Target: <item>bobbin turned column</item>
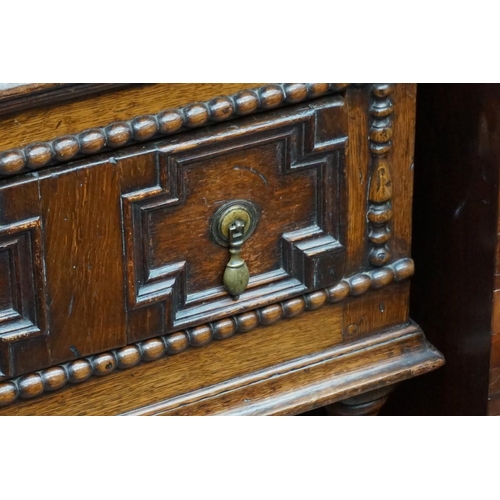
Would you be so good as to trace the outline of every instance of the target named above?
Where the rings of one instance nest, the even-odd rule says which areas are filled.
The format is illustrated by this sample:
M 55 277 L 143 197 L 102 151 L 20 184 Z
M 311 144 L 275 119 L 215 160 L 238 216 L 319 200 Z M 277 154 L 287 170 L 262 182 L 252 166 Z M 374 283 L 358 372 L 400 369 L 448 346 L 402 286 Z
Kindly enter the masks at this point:
M 370 243 L 369 258 L 370 264 L 377 267 L 385 265 L 392 258 L 388 243 L 391 238 L 390 224 L 393 217 L 393 209 L 392 202 L 393 192 L 391 170 L 389 155 L 392 147 L 393 125 L 393 112 L 394 108 L 391 96 L 393 85 L 389 84 L 374 84 L 371 89 L 371 104 L 370 108 L 371 124 L 369 135 L 370 141 L 371 164 L 372 172 L 368 196 L 369 202 L 367 217 L 369 222 L 369 230 L 368 239 Z
M 39 110 L 32 107 L 34 95 L 16 99 L 18 112 L 3 113 L 7 96 L 0 90 L 0 390 L 0 415 L 295 415 L 341 400 L 330 408 L 333 414 L 375 414 L 387 398 L 382 388 L 437 369 L 444 361 L 409 316 L 410 279 L 415 270 L 410 251 L 416 85 L 408 84 L 269 83 L 256 86 L 249 84 L 157 84 L 134 86 L 68 103 L 45 96 Z

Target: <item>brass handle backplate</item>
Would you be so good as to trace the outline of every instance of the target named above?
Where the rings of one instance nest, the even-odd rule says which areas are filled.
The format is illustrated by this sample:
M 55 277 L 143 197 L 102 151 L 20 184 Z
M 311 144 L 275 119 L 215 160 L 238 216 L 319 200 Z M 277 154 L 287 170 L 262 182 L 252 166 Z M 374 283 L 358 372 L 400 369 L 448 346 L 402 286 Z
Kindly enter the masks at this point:
M 240 255 L 243 242 L 248 239 L 255 229 L 258 221 L 258 210 L 253 203 L 243 200 L 230 202 L 219 208 L 212 220 L 211 232 L 216 242 L 223 246 L 229 247 L 230 259 L 226 266 L 223 277 L 223 285 L 227 292 L 236 300 L 245 291 L 249 281 L 249 271 L 247 265 Z

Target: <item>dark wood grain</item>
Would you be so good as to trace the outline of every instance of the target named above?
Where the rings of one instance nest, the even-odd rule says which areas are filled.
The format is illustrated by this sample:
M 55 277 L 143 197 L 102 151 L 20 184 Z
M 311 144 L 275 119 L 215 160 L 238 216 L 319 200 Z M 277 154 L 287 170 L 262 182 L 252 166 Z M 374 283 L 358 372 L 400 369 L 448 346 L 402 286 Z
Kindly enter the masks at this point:
M 253 374 L 208 390 L 203 390 L 131 412 L 137 415 L 288 415 L 310 410 L 321 405 L 329 405 L 335 401 L 356 397 L 360 394 L 386 387 L 406 379 L 410 375 L 421 374 L 441 366 L 443 361 L 441 355 L 427 345 L 418 328 L 411 326 L 385 333 L 366 342 L 343 347 L 329 349 L 315 355 L 274 366 L 271 370 Z M 341 365 L 342 373 L 337 372 Z
M 45 229 L 45 247 L 48 299 L 51 312 L 51 333 L 50 337 L 52 362 L 56 363 L 127 344 L 125 312 L 122 305 L 124 288 L 122 252 L 122 238 L 120 220 L 120 187 L 115 165 L 110 162 L 99 162 L 94 164 L 88 164 L 83 168 L 69 169 L 57 175 L 47 175 L 40 178 L 41 211 Z
M 2 133 L 0 139 L 0 150 L 4 151 L 13 148 L 21 148 L 31 143 L 50 140 L 62 136 L 77 134 L 86 129 L 106 126 L 113 122 L 131 119 L 135 116 L 158 113 L 164 109 L 181 107 L 196 101 L 205 101 L 217 96 L 230 94 L 260 86 L 256 83 L 222 84 L 203 84 L 157 84 L 127 88 L 72 102 L 55 103 L 39 109 L 32 109 L 18 112 L 0 119 L 0 126 Z
M 293 414 L 385 387 L 439 367 L 444 362 L 408 317 L 409 280 L 415 269 L 409 256 L 415 85 L 268 84 L 251 91 L 248 84 L 135 86 L 69 103 L 53 103 L 39 109 L 21 111 L 2 121 L 10 131 L 0 139 L 0 150 L 11 149 L 0 161 L 9 178 L 0 182 L 0 355 L 3 378 L 0 387 L 1 414 Z M 219 208 L 238 199 L 254 203 L 259 221 L 241 250 L 250 270 L 250 283 L 237 300 L 225 292 L 221 277 L 228 259 L 228 249 L 218 244 L 211 233 L 212 219 Z M 373 250 L 384 254 L 382 263 L 373 259 Z
M 260 326 L 271 326 L 283 320 L 295 318 L 306 312 L 319 310 L 330 304 L 338 304 L 351 295 L 357 298 L 346 303 L 342 321 L 342 337 L 347 343 L 358 339 L 368 332 L 372 333 L 392 325 L 407 323 L 407 286 L 390 286 L 390 291 L 384 293 L 381 288 L 410 278 L 413 273 L 413 262 L 409 259 L 403 259 L 389 266 L 348 278 L 332 287 L 263 307 L 259 309 L 194 327 L 190 329 L 159 337 L 80 359 L 56 366 L 0 384 L 0 407 L 12 404 L 17 398 L 26 399 L 33 397 L 31 392 L 25 390 L 26 380 L 38 379 L 40 389 L 36 395 L 60 389 L 69 383 L 83 383 L 91 377 L 109 375 L 117 369 L 130 369 L 142 362 L 155 361 L 165 356 L 179 355 L 189 347 L 202 347 L 216 340 L 224 340 L 237 334 L 246 333 Z M 359 298 L 371 288 L 378 291 L 364 299 Z M 358 288 L 362 276 L 364 284 L 368 279 L 369 287 Z M 362 316 L 356 316 L 357 324 L 352 324 L 353 310 Z M 379 279 L 381 275 L 385 276 L 383 282 Z
M 0 186 L 0 254 L 3 258 L 2 276 L 1 281 L 4 286 L 2 291 L 4 308 L 0 311 L 0 351 L 1 357 L 0 378 L 13 376 L 17 373 L 28 372 L 50 363 L 50 353 L 48 349 L 48 321 L 44 265 L 43 230 L 40 212 L 38 185 L 32 182 L 21 182 L 14 185 Z
M 131 86 L 131 84 L 126 84 L 82 83 L 65 84 L 61 83 L 31 83 L 27 84 L 12 84 L 8 86 L 0 84 L 0 116 L 11 114 L 22 111 L 52 104 L 73 101 L 83 97 L 94 96 L 113 90 Z
M 38 141 L 24 146 L 0 152 L 0 177 L 14 175 L 22 171 L 33 170 L 68 161 L 80 157 L 92 155 L 105 150 L 120 148 L 134 142 L 143 142 L 155 137 L 173 134 L 183 130 L 195 128 L 275 108 L 328 94 L 342 92 L 349 85 L 345 84 L 316 84 L 270 84 L 251 90 L 245 90 L 233 95 L 217 97 L 206 102 L 192 103 L 181 108 L 165 109 L 160 113 L 140 115 L 128 120 L 109 123 L 105 126 L 95 127 L 70 135 L 58 135 L 54 132 L 50 139 L 43 142 Z M 326 123 L 319 117 L 318 125 L 324 129 Z M 302 86 L 306 93 L 297 91 L 296 85 Z M 319 143 L 323 142 L 319 133 Z M 20 125 L 16 117 L 15 124 Z
M 498 220 L 498 177 L 500 168 L 500 87 L 496 85 L 418 85 L 412 254 L 418 270 L 412 283 L 410 314 L 423 328 L 431 342 L 442 351 L 448 363 L 443 369 L 411 382 L 396 391 L 382 411 L 395 414 L 446 415 L 485 415 L 488 411 L 488 395 L 492 322 L 496 239 Z
M 389 246 L 394 260 L 411 254 L 412 232 L 413 183 L 414 169 L 415 127 L 416 120 L 415 109 L 418 99 L 417 86 L 413 84 L 401 84 L 394 87 L 391 94 L 394 103 L 393 130 L 392 142 L 396 147 L 391 148 L 389 158 L 394 172 L 391 178 L 393 193 L 392 201 L 393 215 L 390 227 L 392 235 Z
M 349 133 L 349 153 L 346 157 L 347 165 L 345 172 L 345 184 L 347 192 L 347 214 L 353 214 L 361 207 L 367 207 L 369 171 L 367 167 L 370 162 L 369 148 L 367 144 L 367 138 L 369 134 L 368 120 L 366 110 L 369 106 L 369 96 L 364 89 L 353 89 L 347 96 L 349 111 L 348 129 Z M 351 274 L 358 272 L 366 266 L 366 246 L 367 228 L 366 218 L 352 217 L 346 217 L 347 234 L 346 247 L 346 273 Z
M 53 363 L 59 363 L 249 310 L 309 291 L 335 284 L 343 277 L 344 259 L 340 239 L 344 239 L 343 183 L 339 180 L 346 138 L 346 110 L 343 98 L 329 97 L 314 103 L 241 121 L 238 127 L 223 125 L 143 147 L 132 148 L 63 167 L 45 170 L 36 176 L 26 176 L 20 189 L 16 179 L 5 183 L 5 192 L 16 193 L 29 188 L 35 198 L 33 211 L 43 224 L 43 268 L 48 284 L 47 291 L 50 319 L 49 351 Z M 235 199 L 247 199 L 259 206 L 260 218 L 257 230 L 243 250 L 252 276 L 248 291 L 236 302 L 223 290 L 221 277 L 227 261 L 227 250 L 214 243 L 210 234 L 211 218 L 220 205 Z M 18 196 L 5 211 L 5 224 L 16 221 L 23 198 Z M 313 254 L 312 263 L 299 257 L 317 240 L 327 242 Z M 124 292 L 129 298 L 124 305 Z
M 370 138 L 370 151 L 372 159 L 372 169 L 369 186 L 369 208 L 368 212 L 369 230 L 368 238 L 371 244 L 369 255 L 369 262 L 375 266 L 381 266 L 387 263 L 392 256 L 387 245 L 391 235 L 389 224 L 393 216 L 392 203 L 392 182 L 391 167 L 389 159 L 392 144 L 391 140 L 393 133 L 393 103 L 391 98 L 392 84 L 376 84 L 371 87 L 371 100 L 370 113 L 371 117 Z
M 343 166 L 343 153 L 346 137 L 337 135 L 346 116 L 342 99 L 331 97 L 309 105 L 266 115 L 261 118 L 241 121 L 239 127 L 220 126 L 188 136 L 187 140 L 177 139 L 158 143 L 154 148 L 132 150 L 115 161 L 125 176 L 133 175 L 136 167 L 147 173 L 146 179 L 154 184 L 141 184 L 139 190 L 124 194 L 124 225 L 127 255 L 133 264 L 128 267 L 128 289 L 130 310 L 165 302 L 165 327 L 167 331 L 252 308 L 309 290 L 333 284 L 343 276 L 344 251 L 340 241 L 345 238 L 341 218 L 344 196 L 339 178 Z M 236 303 L 222 288 L 222 275 L 228 259 L 227 249 L 217 244 L 210 233 L 212 217 L 223 204 L 238 199 L 250 201 L 258 208 L 259 218 L 255 232 L 242 248 L 250 273 L 250 285 Z M 316 120 L 331 115 L 337 118 L 335 130 L 318 134 Z M 308 249 L 315 248 L 313 257 L 309 257 Z
M 0 308 L 3 316 L 8 315 L 10 310 L 14 309 L 15 296 L 13 292 L 12 271 L 10 259 L 10 256 L 7 250 L 3 250 L 0 254 L 0 304 Z
M 306 316 L 287 322 L 287 336 L 279 325 L 255 330 L 252 334 L 236 336 L 225 342 L 214 343 L 205 348 L 186 352 L 176 357 L 166 358 L 125 371 L 117 371 L 107 377 L 90 379 L 86 384 L 72 386 L 39 399 L 22 401 L 0 411 L 0 415 L 111 415 L 119 413 L 148 414 L 294 414 L 401 381 L 439 367 L 443 362 L 441 355 L 429 347 L 419 329 L 413 326 L 392 330 L 358 343 L 341 346 L 341 337 L 334 334 L 341 320 L 341 308 L 337 307 L 335 313 L 325 310 L 314 313 L 315 322 L 307 321 Z M 276 348 L 278 339 L 286 342 L 286 347 Z M 202 373 L 203 377 L 193 377 L 191 373 Z M 206 380 L 212 381 L 207 387 Z
M 409 289 L 409 284 L 399 284 L 390 286 L 385 289 L 375 293 L 373 292 L 357 299 L 353 297 L 347 301 L 344 311 L 344 330 L 343 335 L 346 340 L 351 340 L 365 336 L 376 330 L 408 322 L 408 305 L 407 300 Z

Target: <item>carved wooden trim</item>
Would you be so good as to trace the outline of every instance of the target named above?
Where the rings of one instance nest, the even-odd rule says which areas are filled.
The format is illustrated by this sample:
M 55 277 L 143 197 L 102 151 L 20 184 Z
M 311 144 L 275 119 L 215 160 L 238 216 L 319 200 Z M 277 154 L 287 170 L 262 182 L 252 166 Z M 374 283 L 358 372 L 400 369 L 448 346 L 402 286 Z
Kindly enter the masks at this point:
M 1 290 L 11 298 L 11 307 L 0 312 L 0 380 L 14 375 L 13 359 L 13 350 L 16 345 L 19 350 L 20 344 L 27 343 L 32 339 L 46 335 L 47 329 L 45 295 L 44 289 L 45 283 L 42 260 L 43 247 L 41 229 L 41 221 L 39 216 L 4 226 L 0 225 L 0 255 L 6 256 L 9 281 L 8 290 Z
M 393 132 L 392 116 L 393 112 L 393 104 L 391 98 L 392 84 L 374 84 L 371 89 L 371 98 L 370 114 L 372 118 L 369 136 L 372 161 L 372 173 L 370 182 L 368 199 L 369 203 L 367 215 L 369 226 L 368 238 L 371 244 L 368 257 L 371 264 L 375 266 L 383 266 L 388 262 L 391 256 L 387 246 L 391 233 L 388 225 L 393 216 L 392 205 L 392 185 L 390 167 L 388 156 L 392 146 L 391 139 Z
M 83 382 L 93 376 L 102 376 L 110 374 L 116 369 L 129 369 L 141 362 L 156 361 L 164 356 L 181 353 L 189 347 L 201 347 L 216 339 L 221 340 L 232 336 L 237 333 L 250 331 L 259 326 L 269 326 L 283 319 L 296 317 L 304 312 L 319 309 L 328 303 L 338 303 L 350 296 L 360 296 L 370 289 L 381 289 L 394 281 L 399 282 L 412 276 L 414 272 L 414 264 L 411 258 L 403 258 L 387 266 L 367 272 L 357 274 L 342 280 L 334 286 L 278 303 L 182 331 L 136 343 L 121 348 L 76 360 L 26 375 L 0 384 L 0 407 L 9 405 L 19 399 L 31 399 L 44 393 L 61 389 L 69 383 L 75 384 Z
M 120 415 L 143 416 L 157 415 L 162 416 L 215 415 L 235 416 L 240 415 L 295 415 L 321 406 L 330 405 L 338 401 L 358 401 L 368 393 L 383 392 L 385 387 L 392 387 L 406 379 L 418 376 L 440 367 L 444 362 L 443 355 L 429 344 L 418 325 L 411 322 L 382 331 L 359 342 L 336 345 L 314 354 L 294 359 L 206 387 L 127 411 Z M 361 361 L 361 367 L 353 362 L 356 358 Z
M 290 84 L 271 84 L 252 90 L 244 90 L 233 95 L 216 97 L 210 101 L 190 104 L 181 108 L 166 110 L 156 114 L 138 116 L 130 120 L 111 123 L 107 126 L 89 129 L 78 134 L 59 137 L 49 141 L 34 143 L 18 149 L 13 149 L 0 153 L 0 178 L 61 163 L 132 144 L 147 141 L 153 138 L 170 135 L 185 130 L 229 120 L 234 118 L 272 109 L 288 104 L 292 104 L 344 91 L 350 84 L 306 83 Z
M 42 106 L 71 101 L 81 98 L 106 92 L 112 90 L 126 88 L 136 84 L 116 83 L 112 84 L 92 83 L 53 83 L 47 84 L 31 83 L 29 84 L 0 84 L 0 116 Z
M 225 131 L 222 146 L 215 136 L 167 145 L 156 144 L 156 184 L 135 186 L 133 191 L 122 194 L 124 246 L 129 265 L 125 269 L 128 286 L 128 310 L 164 304 L 164 330 L 157 333 L 162 335 L 206 321 L 226 317 L 239 311 L 277 302 L 335 283 L 344 275 L 345 259 L 344 235 L 342 229 L 342 214 L 346 212 L 342 196 L 338 194 L 342 185 L 342 172 L 345 167 L 345 149 L 348 138 L 346 130 L 339 130 L 327 139 L 321 135 L 321 114 L 335 110 L 339 128 L 341 124 L 347 130 L 347 112 L 343 99 L 334 97 L 298 107 L 286 116 L 279 117 L 279 127 L 274 124 L 276 118 L 271 115 L 265 120 L 256 120 L 237 129 Z M 219 285 L 189 293 L 187 283 L 187 263 L 184 259 L 153 264 L 151 246 L 144 243 L 150 240 L 148 219 L 152 213 L 163 211 L 173 212 L 183 210 L 186 200 L 183 184 L 201 161 L 219 157 L 228 151 L 241 154 L 250 147 L 256 151 L 268 144 L 279 145 L 284 152 L 276 167 L 280 175 L 300 178 L 304 171 L 314 170 L 316 174 L 315 187 L 316 220 L 297 230 L 289 230 L 281 234 L 281 264 L 278 269 L 251 276 L 248 290 L 235 302 Z M 260 132 L 273 123 L 274 128 L 263 136 Z M 122 160 L 117 154 L 117 165 Z

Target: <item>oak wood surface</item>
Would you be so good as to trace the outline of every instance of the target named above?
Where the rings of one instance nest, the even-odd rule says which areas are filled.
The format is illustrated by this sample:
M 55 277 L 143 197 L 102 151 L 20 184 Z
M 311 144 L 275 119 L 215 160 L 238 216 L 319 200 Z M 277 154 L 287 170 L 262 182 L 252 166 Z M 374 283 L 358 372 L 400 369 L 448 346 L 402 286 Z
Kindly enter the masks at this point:
M 370 157 L 366 139 L 368 135 L 368 122 L 365 110 L 369 105 L 367 93 L 358 91 L 349 93 L 349 118 L 348 122 L 349 138 L 346 175 L 345 183 L 347 191 L 347 214 L 354 214 L 358 207 L 367 205 L 367 187 L 369 180 L 369 173 L 366 167 L 369 163 Z M 346 221 L 347 226 L 346 259 L 346 274 L 356 272 L 363 268 L 364 248 L 366 237 L 366 218 L 347 216 Z
M 50 364 L 50 354 L 47 348 L 48 321 L 43 264 L 44 258 L 41 222 L 39 208 L 39 192 L 36 184 L 21 181 L 15 185 L 10 185 L 0 189 L 0 252 L 8 262 L 8 267 L 3 269 L 7 274 L 1 279 L 10 281 L 10 286 L 3 289 L 5 295 L 9 289 L 11 294 L 10 299 L 4 298 L 4 304 L 8 308 L 2 310 L 3 321 L 0 321 L 0 332 L 2 339 L 0 353 L 2 364 L 0 371 L 7 376 L 13 376 L 16 371 L 25 373 L 37 369 L 41 366 Z M 19 320 L 9 318 L 9 302 L 19 317 Z M 21 342 L 15 341 L 18 336 Z
M 223 124 L 144 146 L 136 146 L 23 176 L 0 183 L 0 194 L 5 205 L 13 205 L 4 211 L 1 223 L 7 225 L 22 220 L 18 184 L 31 189 L 36 216 L 43 222 L 43 258 L 36 269 L 45 274 L 48 315 L 50 319 L 47 339 L 50 362 L 56 364 L 242 312 L 335 283 L 343 277 L 343 264 L 337 270 L 329 259 L 327 269 L 316 261 L 309 282 L 305 281 L 306 272 L 293 256 L 301 257 L 293 239 L 306 242 L 320 236 L 334 243 L 345 236 L 339 220 L 345 211 L 338 179 L 343 164 L 339 154 L 345 142 L 345 110 L 343 99 L 332 96 L 307 105 L 301 105 L 240 121 L 238 127 Z M 227 295 L 222 286 L 222 274 L 228 259 L 227 249 L 216 244 L 210 234 L 211 218 L 220 205 L 236 199 L 248 199 L 259 206 L 260 218 L 256 232 L 243 248 L 253 282 L 237 302 Z M 316 119 L 325 126 L 332 121 L 332 129 L 317 129 Z M 284 248 L 285 242 L 293 255 L 289 258 Z M 358 218 L 363 218 L 363 207 L 358 207 Z M 32 352 L 34 361 L 40 354 Z
M 192 102 L 208 100 L 219 95 L 232 94 L 244 89 L 259 87 L 259 84 L 240 83 L 234 84 L 182 84 L 155 84 L 128 88 L 67 103 L 55 104 L 45 107 L 18 112 L 0 119 L 0 128 L 2 132 L 0 139 L 0 151 L 21 147 L 37 141 L 43 141 L 70 134 L 75 134 L 85 129 L 107 125 L 112 122 L 129 119 L 138 115 L 156 113 L 164 109 L 180 107 Z
M 57 365 L 41 371 L 0 383 L 0 406 L 6 406 L 19 399 L 30 399 L 45 393 L 61 389 L 69 384 L 81 384 L 89 379 L 92 375 L 100 377 L 107 376 L 118 369 L 123 370 L 135 367 L 138 363 L 155 361 L 165 356 L 179 355 L 189 347 L 199 347 L 204 346 L 215 340 L 223 340 L 240 333 L 248 333 L 260 325 L 269 326 L 291 318 L 295 318 L 309 311 L 315 311 L 343 301 L 350 296 L 354 298 L 347 301 L 357 302 L 370 318 L 375 318 L 379 325 L 388 325 L 393 321 L 407 324 L 407 308 L 401 305 L 395 297 L 402 299 L 406 296 L 405 287 L 392 287 L 392 296 L 389 302 L 383 300 L 384 294 L 380 288 L 409 279 L 413 272 L 413 262 L 409 259 L 403 259 L 389 266 L 374 271 L 353 276 L 328 289 L 314 292 L 301 297 L 289 299 L 277 304 L 272 304 L 262 308 L 191 329 L 129 345 L 116 350 L 100 353 L 94 356 L 81 358 L 62 365 Z M 357 331 L 352 332 L 352 325 L 343 322 L 342 335 L 344 342 L 351 343 L 356 339 Z M 360 301 L 360 297 L 368 292 L 366 281 L 378 292 L 364 301 Z M 365 327 L 367 322 L 361 317 Z
M 5 286 L 0 298 L 0 333 L 3 341 L 21 331 L 25 337 L 0 345 L 0 362 L 10 370 L 3 378 L 31 373 L 0 385 L 0 402 L 7 405 L 0 414 L 56 414 L 180 413 L 293 414 L 403 380 L 442 365 L 442 357 L 429 346 L 416 326 L 408 326 L 408 279 L 414 272 L 409 254 L 410 238 L 415 88 L 412 84 L 355 86 L 327 84 L 290 85 L 287 108 L 262 112 L 284 100 L 284 90 L 273 85 L 260 90 L 260 114 L 153 141 L 146 118 L 135 129 L 144 143 L 104 152 L 101 133 L 79 135 L 78 147 L 93 157 L 49 167 L 41 147 L 34 157 L 42 169 L 0 181 L 0 279 Z M 0 121 L 10 131 L 0 139 L 0 151 L 97 127 L 176 107 L 257 86 L 253 84 L 158 84 L 116 90 L 110 93 L 19 112 Z M 258 206 L 260 219 L 255 232 L 242 248 L 252 276 L 247 289 L 236 302 L 222 289 L 221 276 L 228 258 L 227 249 L 217 246 L 210 233 L 211 217 L 220 206 L 235 199 L 248 199 Z M 36 295 L 24 325 L 9 316 L 17 296 L 28 297 Z M 19 263 L 32 255 L 33 262 L 13 281 L 12 234 L 19 249 Z M 182 112 L 194 128 L 198 119 L 206 125 L 207 107 Z M 226 100 L 212 101 L 213 115 L 223 120 Z M 384 257 L 372 266 L 374 249 Z M 310 99 L 306 104 L 290 105 L 303 99 L 302 93 Z
M 56 176 L 45 176 L 39 185 L 42 217 L 45 229 L 45 270 L 47 274 L 47 293 L 51 318 L 50 349 L 53 364 L 72 358 L 76 359 L 86 353 L 103 351 L 126 344 L 125 313 L 122 305 L 124 285 L 122 257 L 122 237 L 120 225 L 120 188 L 117 170 L 113 164 L 99 162 L 79 169 L 69 170 Z
M 347 339 L 354 339 L 365 336 L 376 330 L 403 323 L 408 322 L 408 303 L 409 283 L 396 284 L 376 293 L 368 295 L 361 300 L 356 300 L 350 299 L 346 304 L 344 310 L 344 334 Z
M 14 84 L 0 84 L 0 116 L 11 114 L 29 109 L 45 106 L 55 103 L 65 102 L 102 93 L 108 92 L 112 90 L 126 87 L 132 84 L 100 84 L 92 83 L 82 84 L 42 83 Z
M 378 344 L 366 345 L 356 352 L 342 352 L 326 351 L 309 359 L 310 365 L 297 367 L 293 365 L 283 367 L 283 376 L 267 379 L 261 376 L 259 382 L 244 385 L 232 391 L 228 390 L 221 394 L 196 401 L 191 404 L 185 403 L 166 411 L 159 404 L 145 414 L 170 415 L 291 415 L 347 398 L 393 384 L 412 376 L 420 375 L 441 366 L 443 358 L 427 345 L 418 333 L 410 334 L 411 328 L 407 328 L 392 333 L 396 338 L 389 340 L 381 336 Z M 342 366 L 342 376 L 337 375 L 337 370 Z M 173 406 L 178 402 L 174 400 L 167 406 Z M 132 414 L 144 414 L 138 410 Z M 406 331 L 409 335 L 400 335 Z
M 131 412 L 135 414 L 159 413 L 164 408 L 183 404 L 178 413 L 230 413 L 231 409 L 240 414 L 293 414 L 418 375 L 441 366 L 443 359 L 435 350 L 429 348 L 418 329 L 408 327 L 387 332 L 386 336 L 365 339 L 360 345 L 348 344 L 342 347 L 339 336 L 334 337 L 335 325 L 330 314 L 317 312 L 314 323 L 299 319 L 288 322 L 292 335 L 285 336 L 282 328 L 276 327 L 260 328 L 247 337 L 243 335 L 198 350 L 188 351 L 177 357 L 165 359 L 111 375 L 103 379 L 95 378 L 81 386 L 77 385 L 33 401 L 24 401 L 0 410 L 0 415 L 111 415 Z M 274 381 L 281 370 L 286 377 Z M 327 347 L 336 345 L 340 347 L 326 351 Z M 171 398 L 187 394 L 178 401 Z M 309 357 L 296 359 L 299 353 Z M 280 345 L 277 339 L 286 341 L 285 345 Z M 193 407 L 185 407 L 191 399 Z M 268 367 L 268 372 L 257 372 Z
M 163 110 L 159 113 L 135 116 L 128 120 L 111 122 L 104 126 L 82 130 L 75 134 L 54 137 L 50 140 L 42 142 L 38 141 L 22 147 L 0 152 L 0 176 L 12 176 L 24 171 L 29 171 L 72 160 L 93 155 L 106 150 L 121 148 L 131 143 L 144 142 L 156 137 L 176 134 L 183 130 L 202 127 L 212 123 L 231 120 L 239 116 L 245 116 L 279 107 L 345 91 L 349 84 L 321 84 L 315 83 L 303 84 L 268 84 L 255 89 L 248 89 L 229 96 L 219 96 L 204 102 L 191 103 L 182 107 Z M 322 116 L 318 116 L 317 131 L 335 132 L 335 122 L 324 120 Z M 321 145 L 321 132 L 317 133 L 317 137 Z M 388 93 L 391 86 L 383 86 Z
M 411 286 L 410 314 L 422 327 L 430 341 L 443 353 L 447 361 L 443 369 L 410 382 L 396 391 L 382 410 L 382 414 L 437 415 L 482 415 L 498 411 L 498 401 L 494 395 L 498 389 L 496 363 L 498 358 L 496 336 L 498 304 L 494 281 L 495 267 L 495 251 L 497 247 L 500 156 L 500 86 L 487 84 L 424 84 L 418 86 L 412 252 L 418 268 Z M 492 400 L 488 411 L 489 389 Z
M 333 306 L 327 309 L 315 312 L 314 322 L 305 315 L 288 321 L 284 324 L 261 328 L 196 349 L 192 349 L 171 358 L 166 358 L 125 371 L 113 373 L 103 379 L 95 378 L 80 386 L 68 387 L 59 392 L 46 395 L 38 400 L 23 402 L 3 410 L 3 414 L 83 414 L 96 415 L 121 413 L 157 401 L 177 396 L 256 371 L 294 358 L 313 353 L 338 344 L 342 342 L 342 306 Z
M 391 163 L 397 167 L 396 175 L 392 175 L 393 201 L 393 215 L 391 231 L 395 235 L 391 240 L 393 254 L 395 258 L 405 255 L 410 255 L 411 251 L 412 231 L 413 184 L 414 168 L 415 126 L 416 122 L 415 111 L 418 94 L 416 85 L 412 84 L 395 85 L 394 92 L 394 101 L 397 105 L 394 115 L 394 134 L 391 141 L 398 146 L 391 149 Z

